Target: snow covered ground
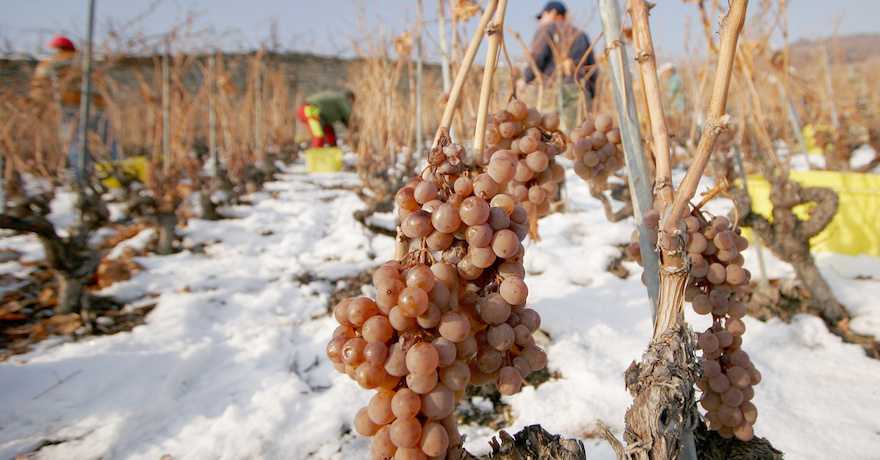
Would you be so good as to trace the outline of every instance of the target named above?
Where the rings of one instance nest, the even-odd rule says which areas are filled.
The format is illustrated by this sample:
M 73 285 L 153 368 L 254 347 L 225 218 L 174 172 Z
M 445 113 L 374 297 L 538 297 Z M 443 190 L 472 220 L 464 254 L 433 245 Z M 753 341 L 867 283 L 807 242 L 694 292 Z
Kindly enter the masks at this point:
M 367 459 L 369 441 L 350 430 L 355 412 L 374 395 L 332 368 L 323 351 L 336 323 L 327 313 L 334 282 L 393 258 L 393 239 L 368 233 L 351 215 L 364 204 L 347 188 L 359 185 L 353 173 L 306 175 L 303 165 L 294 165 L 244 205 L 224 210 L 236 218 L 213 222 L 192 219 L 181 231 L 187 247 L 205 246 L 204 252 L 187 250 L 174 255 L 137 258 L 147 270 L 102 292 L 137 306 L 157 302 L 146 323 L 127 333 L 71 341 L 59 338 L 43 342 L 32 351 L 0 363 L 0 460 L 39 450 L 28 459 Z M 536 423 L 550 432 L 584 440 L 589 459 L 615 459 L 609 444 L 591 436 L 599 418 L 621 437 L 625 411 L 632 401 L 625 389 L 622 372 L 643 353 L 651 334 L 650 312 L 638 265 L 627 263 L 632 275 L 623 280 L 605 270 L 619 243 L 629 241 L 633 220 L 610 224 L 582 181 L 572 174 L 567 181 L 571 212 L 551 215 L 540 221 L 541 242 L 527 242 L 526 264 L 531 306 L 541 314 L 550 369 L 562 376 L 504 399 L 513 409 L 509 434 Z M 749 317 L 743 346 L 764 376 L 753 400 L 760 413 L 754 431 L 792 459 L 880 459 L 880 362 L 867 358 L 859 346 L 846 344 L 829 332 L 818 318 L 801 314 L 788 325 L 776 319 L 763 323 Z M 851 325 L 857 332 L 880 335 L 880 259 L 823 253 L 817 257 L 824 276 L 855 317 Z M 475 455 L 489 452 L 488 441 L 498 432 L 485 427 L 465 426 L 466 448 Z M 41 248 L 31 236 L 0 238 L 0 247 L 14 247 L 32 260 L 42 258 Z M 792 277 L 790 268 L 764 251 L 771 277 Z M 707 328 L 707 317 L 687 316 L 697 332 Z M 745 252 L 747 267 L 757 274 L 754 249 Z M 25 270 L 12 262 L 0 265 L 0 273 Z M 59 205 L 57 218 L 65 218 Z

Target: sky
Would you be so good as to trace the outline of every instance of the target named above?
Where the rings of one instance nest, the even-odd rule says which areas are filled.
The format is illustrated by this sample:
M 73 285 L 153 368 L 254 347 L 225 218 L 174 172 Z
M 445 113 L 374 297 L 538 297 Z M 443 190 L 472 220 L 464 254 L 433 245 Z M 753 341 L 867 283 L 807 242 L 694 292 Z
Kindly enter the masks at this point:
M 353 44 L 381 43 L 380 37 L 387 37 L 384 43 L 391 43 L 394 37 L 411 28 L 416 21 L 417 0 L 287 0 L 145 0 L 125 1 L 95 0 L 95 38 L 97 43 L 104 42 L 112 30 L 125 40 L 143 36 L 155 43 L 164 35 L 185 23 L 186 18 L 194 15 L 192 43 L 231 51 L 256 49 L 265 44 L 278 43 L 280 50 L 295 50 L 327 55 L 353 56 Z M 23 52 L 32 55 L 45 53 L 39 46 L 55 33 L 65 33 L 81 41 L 86 37 L 88 0 L 0 0 L 0 53 Z M 790 39 L 828 37 L 836 30 L 842 35 L 880 32 L 880 2 L 872 0 L 789 0 L 787 18 Z M 693 55 L 703 38 L 697 5 L 679 0 L 660 0 L 652 11 L 651 26 L 659 61 L 674 60 Z M 528 44 L 537 26 L 535 16 L 543 7 L 545 0 L 510 0 L 505 23 Z M 569 16 L 595 38 L 602 32 L 596 1 L 580 2 L 568 1 Z M 425 53 L 428 60 L 439 61 L 437 49 L 437 1 L 425 0 L 423 4 L 427 33 Z M 749 10 L 753 15 L 746 27 L 763 22 L 757 14 L 762 2 L 751 0 Z M 507 49 L 512 56 L 520 56 L 523 48 L 511 37 Z M 467 24 L 465 34 L 468 40 L 473 34 L 477 17 Z M 777 46 L 782 44 L 779 34 L 771 37 Z

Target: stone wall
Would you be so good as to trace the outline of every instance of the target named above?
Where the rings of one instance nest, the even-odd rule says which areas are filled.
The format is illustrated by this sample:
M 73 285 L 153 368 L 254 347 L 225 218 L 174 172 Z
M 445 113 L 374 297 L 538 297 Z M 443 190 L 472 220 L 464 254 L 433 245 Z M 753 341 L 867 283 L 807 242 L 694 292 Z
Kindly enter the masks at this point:
M 95 58 L 93 64 L 94 74 L 105 78 L 104 87 L 114 101 L 126 107 L 136 107 L 131 111 L 126 111 L 125 116 L 133 116 L 144 122 L 142 130 L 120 130 L 122 145 L 126 152 L 155 150 L 161 148 L 156 130 L 162 128 L 154 112 L 140 106 L 127 106 L 129 100 L 140 104 L 146 96 L 158 108 L 161 97 L 161 55 L 111 59 Z M 288 136 L 300 140 L 308 137 L 307 129 L 295 120 L 294 109 L 306 97 L 318 91 L 343 89 L 348 86 L 351 69 L 357 68 L 361 61 L 308 54 L 280 54 L 264 53 L 262 57 L 263 68 L 272 69 L 272 76 L 277 78 L 277 69 L 281 69 L 284 80 L 288 86 L 289 112 L 280 118 L 273 118 L 275 139 L 285 145 L 289 145 Z M 30 81 L 38 61 L 32 58 L 17 59 L 0 59 L 0 98 L 18 99 L 24 101 L 30 86 Z M 248 90 L 255 53 L 242 54 L 225 54 L 216 61 L 222 63 L 223 74 L 230 76 L 228 80 L 221 83 L 228 90 L 228 85 L 234 86 L 234 94 L 243 95 Z M 435 130 L 443 98 L 438 96 L 441 78 L 439 65 L 427 63 L 424 67 L 425 97 L 423 102 L 434 110 L 424 115 L 424 132 Z M 207 68 L 208 56 L 176 56 L 172 65 L 185 67 L 184 72 L 174 71 L 171 75 L 180 75 L 189 95 L 194 97 L 202 86 L 204 77 L 203 69 Z M 406 104 L 409 100 L 409 77 L 404 66 L 398 89 L 402 97 L 397 98 L 398 103 Z M 346 130 L 339 124 L 341 138 L 346 139 Z M 203 131 L 199 128 L 199 142 L 205 142 Z M 284 128 L 293 126 L 293 133 L 283 133 Z M 240 135 L 237 139 L 252 138 L 252 134 Z M 196 120 L 197 126 L 203 126 L 204 121 Z M 118 126 L 133 126 L 124 122 Z M 242 124 L 238 126 L 243 130 L 248 128 Z M 265 124 L 267 130 L 273 129 Z
M 284 70 L 287 79 L 291 86 L 291 93 L 303 97 L 318 91 L 345 89 L 350 66 L 358 61 L 310 54 L 276 54 L 266 53 L 263 57 L 263 64 L 268 67 L 278 67 Z M 94 60 L 93 68 L 106 71 L 108 75 L 118 86 L 119 91 L 133 90 L 140 87 L 138 76 L 151 85 L 154 78 L 160 78 L 160 57 L 127 57 L 116 60 L 109 64 L 99 59 Z M 7 89 L 16 92 L 26 92 L 37 61 L 32 59 L 11 60 L 7 59 L 0 59 L 0 83 Z M 254 54 L 228 54 L 222 55 L 226 70 L 231 74 L 233 84 L 242 91 L 247 85 L 249 62 L 253 60 Z M 184 76 L 184 84 L 193 94 L 201 85 L 203 75 L 194 59 L 187 57 L 189 61 L 188 70 Z M 426 82 L 439 79 L 439 66 L 434 64 L 425 64 Z M 409 92 L 408 77 L 404 75 L 399 89 L 405 93 Z M 204 56 L 197 59 L 206 65 L 208 58 Z

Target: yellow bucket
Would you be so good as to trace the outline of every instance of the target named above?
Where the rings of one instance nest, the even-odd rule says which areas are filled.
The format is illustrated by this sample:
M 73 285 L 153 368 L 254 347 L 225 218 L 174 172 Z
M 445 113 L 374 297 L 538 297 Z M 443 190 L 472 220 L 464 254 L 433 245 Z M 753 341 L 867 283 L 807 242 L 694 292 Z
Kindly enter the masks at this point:
M 336 172 L 342 170 L 342 150 L 338 147 L 324 147 L 305 150 L 307 169 L 309 173 L 313 173 Z

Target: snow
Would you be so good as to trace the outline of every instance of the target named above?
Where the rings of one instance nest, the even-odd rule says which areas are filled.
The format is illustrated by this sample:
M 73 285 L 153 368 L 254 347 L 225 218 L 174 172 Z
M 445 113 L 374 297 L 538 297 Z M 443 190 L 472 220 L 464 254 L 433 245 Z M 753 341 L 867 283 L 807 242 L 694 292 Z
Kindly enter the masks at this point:
M 302 164 L 292 166 L 244 204 L 222 210 L 233 218 L 216 221 L 190 220 L 180 231 L 187 249 L 174 255 L 135 258 L 146 270 L 101 292 L 134 305 L 157 304 L 145 323 L 130 332 L 79 339 L 54 338 L 0 364 L 0 460 L 38 450 L 33 459 L 367 459 L 369 441 L 350 430 L 354 415 L 374 395 L 332 368 L 323 351 L 336 325 L 328 313 L 328 301 L 336 282 L 393 258 L 394 239 L 368 232 L 351 215 L 364 206 L 354 192 L 360 182 L 354 173 L 306 174 Z M 584 440 L 589 459 L 615 459 L 609 444 L 594 437 L 596 421 L 601 419 L 621 438 L 625 412 L 633 400 L 624 387 L 623 371 L 640 357 L 651 336 L 650 308 L 637 264 L 624 263 L 632 274 L 625 280 L 605 271 L 619 244 L 629 241 L 633 220 L 609 224 L 600 203 L 589 195 L 585 182 L 570 174 L 566 182 L 570 210 L 540 220 L 540 242 L 527 241 L 526 265 L 531 307 L 541 314 L 549 369 L 561 376 L 503 399 L 511 408 L 510 434 L 535 423 L 551 432 Z M 753 400 L 760 412 L 754 431 L 792 459 L 880 458 L 880 362 L 867 358 L 859 346 L 844 343 L 813 316 L 798 315 L 789 323 L 747 319 L 743 346 L 764 376 Z M 880 260 L 823 253 L 816 256 L 823 275 L 853 315 L 852 329 L 863 334 L 880 334 Z M 469 452 L 484 455 L 497 431 L 486 427 L 463 426 Z M 40 260 L 42 247 L 30 236 L 0 238 L 0 247 L 24 252 L 23 261 Z M 792 277 L 791 269 L 764 250 L 763 254 L 770 277 Z M 53 205 L 55 222 L 69 221 L 69 199 L 62 195 Z M 687 318 L 697 332 L 706 328 L 707 319 L 690 314 Z M 151 233 L 142 233 L 123 244 L 142 248 Z M 747 268 L 758 274 L 755 250 L 745 251 Z M 0 264 L 2 274 L 26 271 L 15 262 Z

